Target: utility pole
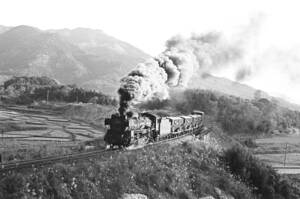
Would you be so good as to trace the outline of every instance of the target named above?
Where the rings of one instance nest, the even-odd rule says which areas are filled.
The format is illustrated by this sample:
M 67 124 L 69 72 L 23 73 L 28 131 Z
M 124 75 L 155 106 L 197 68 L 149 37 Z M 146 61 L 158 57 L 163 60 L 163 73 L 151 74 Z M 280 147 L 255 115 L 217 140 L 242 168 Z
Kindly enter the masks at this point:
M 1 129 L 2 139 L 2 147 L 3 151 L 1 151 L 0 156 L 0 161 L 1 165 L 2 163 L 3 159 L 2 161 L 3 157 L 3 152 L 5 148 L 4 145 L 4 131 L 5 130 Z
M 49 89 L 47 91 L 46 102 L 48 105 L 49 97 Z
M 77 89 L 76 92 L 76 103 L 78 104 L 79 101 L 78 96 L 79 91 Z
M 1 129 L 2 139 L 2 144 L 4 147 L 4 131 L 5 130 Z
M 284 168 L 286 165 L 286 159 L 287 151 L 288 143 L 286 143 L 284 157 Z

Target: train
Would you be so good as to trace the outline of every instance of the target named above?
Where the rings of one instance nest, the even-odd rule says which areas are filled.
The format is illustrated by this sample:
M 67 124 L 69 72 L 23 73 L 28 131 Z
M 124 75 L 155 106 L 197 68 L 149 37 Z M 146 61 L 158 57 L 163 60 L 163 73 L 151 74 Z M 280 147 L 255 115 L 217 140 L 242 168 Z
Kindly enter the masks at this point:
M 104 140 L 109 148 L 118 147 L 128 147 L 132 145 L 140 145 L 147 144 L 159 141 L 164 139 L 168 139 L 180 136 L 191 133 L 193 134 L 197 134 L 203 130 L 203 126 L 204 112 L 196 110 L 189 115 L 162 117 L 150 112 L 144 112 L 138 113 L 128 112 L 123 115 L 116 113 L 112 114 L 110 118 L 106 118 L 104 121 L 107 130 L 105 135 Z

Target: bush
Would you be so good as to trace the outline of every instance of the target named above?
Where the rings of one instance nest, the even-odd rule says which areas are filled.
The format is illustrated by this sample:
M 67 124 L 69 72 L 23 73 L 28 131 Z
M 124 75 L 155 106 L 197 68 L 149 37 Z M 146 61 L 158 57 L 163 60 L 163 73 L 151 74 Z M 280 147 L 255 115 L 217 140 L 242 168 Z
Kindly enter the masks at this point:
M 252 138 L 248 138 L 242 142 L 243 144 L 249 148 L 256 148 L 257 146 L 257 145 L 253 139 Z
M 299 193 L 295 193 L 291 185 L 281 178 L 276 172 L 276 171 L 269 166 L 266 165 L 253 156 L 250 152 L 244 149 L 239 146 L 235 146 L 229 149 L 223 153 L 222 159 L 227 169 L 234 175 L 252 187 L 254 192 L 264 199 L 284 198 L 288 199 L 293 198 L 299 198 Z
M 8 176 L 7 176 L 0 181 L 0 198 L 11 199 L 17 199 L 22 198 L 25 194 L 25 181 L 22 175 L 20 174 L 8 174 Z

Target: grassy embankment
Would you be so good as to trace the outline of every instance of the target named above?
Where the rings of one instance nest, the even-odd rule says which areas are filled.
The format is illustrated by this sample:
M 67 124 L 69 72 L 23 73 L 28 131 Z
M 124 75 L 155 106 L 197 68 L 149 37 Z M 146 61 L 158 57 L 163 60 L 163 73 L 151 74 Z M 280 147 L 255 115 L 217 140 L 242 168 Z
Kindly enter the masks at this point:
M 10 174 L 3 178 L 0 183 L 0 188 L 3 198 L 8 197 L 37 197 L 50 198 L 52 197 L 59 198 L 118 198 L 124 193 L 142 193 L 152 198 L 197 198 L 201 196 L 212 195 L 217 197 L 215 186 L 236 198 L 252 198 L 250 189 L 243 183 L 236 179 L 230 174 L 220 167 L 217 153 L 210 148 L 203 145 L 197 142 L 175 145 L 164 145 L 155 147 L 151 147 L 136 151 L 127 151 L 97 158 L 72 164 L 58 164 L 48 168 L 29 170 L 25 170 L 21 174 Z
M 224 153 L 220 152 L 220 148 L 216 147 L 219 143 L 213 136 L 203 141 L 186 141 L 182 143 L 161 145 L 153 147 L 148 147 L 135 151 L 125 151 L 83 161 L 55 165 L 43 168 L 22 170 L 18 173 L 13 173 L 7 174 L 0 179 L 0 198 L 36 198 L 40 197 L 45 198 L 72 198 L 76 199 L 95 198 L 118 198 L 125 193 L 141 193 L 146 195 L 150 198 L 168 198 L 172 199 L 181 198 L 195 199 L 204 196 L 213 196 L 220 199 L 220 189 L 222 195 L 232 196 L 237 199 L 243 199 L 262 198 L 266 199 L 283 198 L 299 198 L 299 193 L 284 179 L 277 174 L 269 167 L 260 162 L 243 149 L 239 147 L 231 149 Z

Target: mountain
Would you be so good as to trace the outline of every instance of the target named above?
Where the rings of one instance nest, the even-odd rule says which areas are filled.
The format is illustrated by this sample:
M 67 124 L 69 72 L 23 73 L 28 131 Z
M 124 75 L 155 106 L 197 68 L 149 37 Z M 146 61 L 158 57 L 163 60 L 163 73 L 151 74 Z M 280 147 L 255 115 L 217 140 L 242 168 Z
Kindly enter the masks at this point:
M 218 77 L 208 74 L 203 75 L 197 74 L 198 75 L 194 75 L 189 83 L 189 87 L 194 88 L 206 89 L 214 91 L 216 91 L 230 95 L 237 96 L 243 98 L 247 98 L 249 99 L 254 98 L 255 93 L 260 92 L 261 97 L 266 97 L 269 95 L 268 94 L 262 91 L 260 91 L 249 86 L 238 82 L 232 81 L 228 79 L 220 77 Z
M 116 91 L 119 85 L 119 80 L 135 67 L 137 63 L 142 62 L 150 56 L 131 45 L 106 34 L 100 30 L 83 28 L 69 29 L 47 30 L 43 31 L 33 27 L 21 25 L 23 26 L 12 27 L 0 26 L 0 83 L 8 79 L 12 76 L 47 76 L 56 80 L 64 84 L 76 84 L 82 87 L 90 89 L 95 89 L 110 95 L 116 95 Z M 280 104 L 286 107 L 293 109 L 300 110 L 299 106 L 288 102 L 279 98 L 273 98 L 266 93 L 258 90 L 246 85 L 223 78 L 217 77 L 207 74 L 205 75 L 196 73 L 190 82 L 189 87 L 194 88 L 206 89 L 240 97 L 251 99 L 258 95 L 264 98 L 275 100 Z
M 300 111 L 300 105 L 289 102 L 281 98 L 275 97 L 274 97 L 263 91 L 256 89 L 245 84 L 244 84 L 224 78 L 220 77 L 218 77 L 208 74 L 203 75 L 199 74 L 195 74 L 190 81 L 188 87 L 191 88 L 210 90 L 229 95 L 231 95 L 247 99 L 261 98 L 265 98 L 269 100 L 271 100 L 275 102 L 281 106 L 288 108 L 292 110 L 296 110 Z
M 55 79 L 64 84 L 71 84 L 75 83 L 83 87 L 96 88 L 100 88 L 105 92 L 115 92 L 118 86 L 119 79 L 127 73 L 138 63 L 150 56 L 126 42 L 121 41 L 106 34 L 100 30 L 96 30 L 83 28 L 71 29 L 51 30 L 43 31 L 33 27 L 27 26 L 16 26 L 18 27 L 8 28 L 0 27 L 0 79 L 6 79 L 10 76 L 47 76 Z

